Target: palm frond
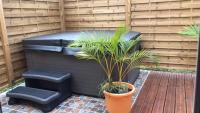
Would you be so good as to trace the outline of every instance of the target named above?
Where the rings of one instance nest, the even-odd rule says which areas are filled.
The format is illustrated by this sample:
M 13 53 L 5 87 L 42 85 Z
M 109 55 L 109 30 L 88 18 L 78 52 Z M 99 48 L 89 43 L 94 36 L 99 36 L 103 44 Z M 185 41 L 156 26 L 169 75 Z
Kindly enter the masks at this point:
M 132 66 L 136 65 L 136 66 L 141 64 L 144 60 L 145 58 L 149 58 L 150 54 L 148 51 L 142 50 L 140 51 L 135 51 L 131 56 L 131 60 Z
M 187 36 L 191 36 L 195 38 L 197 38 L 199 35 L 199 30 L 200 30 L 198 25 L 194 24 L 192 25 L 191 25 L 184 27 L 184 30 L 180 32 L 179 33 L 179 34 Z
M 124 26 L 117 28 L 117 29 L 114 35 L 111 39 L 111 43 L 115 50 L 118 46 L 118 42 L 119 44 L 120 38 L 129 30 L 125 27 Z
M 127 41 L 120 41 L 120 46 L 119 46 L 122 51 L 126 54 L 129 54 L 127 53 L 131 51 L 131 49 L 134 49 L 132 48 L 136 46 L 136 43 L 137 45 L 140 40 L 141 42 L 141 38 L 139 37 L 133 40 Z

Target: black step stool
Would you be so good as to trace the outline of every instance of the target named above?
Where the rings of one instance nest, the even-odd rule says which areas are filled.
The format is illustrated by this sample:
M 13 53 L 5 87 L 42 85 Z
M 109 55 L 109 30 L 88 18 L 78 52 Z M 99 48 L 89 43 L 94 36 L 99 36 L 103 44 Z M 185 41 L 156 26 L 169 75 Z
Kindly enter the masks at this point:
M 18 103 L 22 101 L 29 101 L 35 104 L 44 112 L 48 112 L 52 110 L 63 101 L 72 95 L 71 90 L 71 74 L 64 72 L 47 71 L 35 70 L 31 70 L 24 73 L 23 76 L 25 79 L 25 81 L 26 87 L 20 86 L 12 90 L 7 93 L 7 96 L 10 97 L 8 104 L 14 104 Z

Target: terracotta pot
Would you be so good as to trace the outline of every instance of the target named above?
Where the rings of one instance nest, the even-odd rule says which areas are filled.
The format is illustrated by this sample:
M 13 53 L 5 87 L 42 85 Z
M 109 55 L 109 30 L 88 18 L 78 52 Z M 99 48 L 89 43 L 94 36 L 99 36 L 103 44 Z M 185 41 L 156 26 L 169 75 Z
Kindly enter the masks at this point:
M 106 108 L 109 113 L 130 113 L 132 105 L 132 97 L 135 91 L 135 87 L 131 84 L 124 82 L 114 82 L 114 84 L 127 84 L 129 88 L 130 89 L 132 90 L 127 93 L 119 94 L 110 93 L 105 91 L 104 92 L 105 100 Z

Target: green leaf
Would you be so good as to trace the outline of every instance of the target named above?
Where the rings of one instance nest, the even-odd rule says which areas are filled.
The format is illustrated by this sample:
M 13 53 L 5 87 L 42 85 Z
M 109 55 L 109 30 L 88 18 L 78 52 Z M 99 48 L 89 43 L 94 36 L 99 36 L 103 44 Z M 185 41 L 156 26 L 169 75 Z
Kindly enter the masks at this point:
M 199 26 L 195 24 L 191 24 L 193 25 L 185 26 L 183 31 L 179 32 L 179 34 L 187 36 L 190 36 L 196 38 L 199 36 Z

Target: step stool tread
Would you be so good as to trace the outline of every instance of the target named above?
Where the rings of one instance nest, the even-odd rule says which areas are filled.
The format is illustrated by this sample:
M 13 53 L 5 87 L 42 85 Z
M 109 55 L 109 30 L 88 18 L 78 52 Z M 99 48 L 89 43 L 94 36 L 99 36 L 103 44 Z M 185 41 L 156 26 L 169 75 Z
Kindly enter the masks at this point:
M 18 87 L 8 92 L 7 95 L 9 97 L 21 99 L 23 99 L 35 102 L 42 104 L 46 104 L 56 99 L 60 96 L 60 93 L 58 92 L 47 90 L 40 89 L 27 87 L 21 86 Z
M 34 70 L 30 70 L 28 71 L 24 73 L 23 72 L 23 77 L 26 78 L 38 79 L 50 81 L 55 82 L 62 82 L 63 80 L 67 80 L 66 79 L 71 77 L 71 74 L 66 72 L 54 71 L 46 71 Z

